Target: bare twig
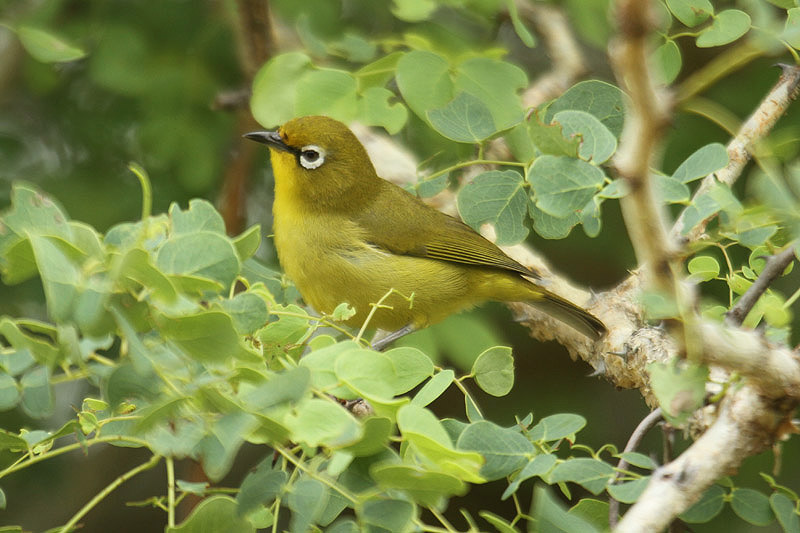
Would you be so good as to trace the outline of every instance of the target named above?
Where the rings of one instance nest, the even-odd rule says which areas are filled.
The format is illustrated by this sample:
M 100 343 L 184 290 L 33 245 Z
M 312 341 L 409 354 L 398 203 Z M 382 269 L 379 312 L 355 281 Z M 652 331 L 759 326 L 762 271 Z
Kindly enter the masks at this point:
M 661 408 L 656 408 L 645 417 L 637 426 L 628 441 L 622 453 L 631 452 L 636 450 L 644 437 L 663 417 Z M 609 524 L 612 528 L 616 526 L 619 518 L 619 500 L 609 497 Z M 617 472 L 614 477 L 612 484 L 616 482 L 620 476 L 620 471 L 627 469 L 630 464 L 624 459 L 620 459 L 617 468 Z
M 276 48 L 269 10 L 269 2 L 264 0 L 236 0 L 237 14 L 236 34 L 239 45 L 239 61 L 249 87 L 255 74 L 262 64 L 270 58 Z M 244 229 L 246 218 L 246 195 L 248 187 L 248 179 L 258 148 L 251 143 L 239 143 L 223 176 L 223 185 L 219 200 L 220 210 L 229 233 L 235 235 Z M 237 123 L 235 139 L 239 140 L 243 134 L 254 129 L 258 126 L 247 107 L 240 104 L 247 102 L 248 89 L 237 92 L 231 91 L 218 95 L 214 104 L 220 109 L 231 109 L 237 111 Z
M 729 143 L 727 149 L 729 160 L 728 165 L 717 172 L 706 177 L 694 193 L 693 201 L 706 192 L 717 182 L 730 186 L 738 179 L 751 156 L 754 145 L 768 134 L 787 109 L 800 90 L 800 66 L 781 65 L 782 75 L 776 84 L 763 100 L 756 110 L 741 127 L 737 135 Z M 711 218 L 702 221 L 692 228 L 685 228 L 685 210 L 680 216 L 672 229 L 672 238 L 679 238 L 682 234 L 689 243 L 700 238 Z
M 769 447 L 779 436 L 779 430 L 794 409 L 794 401 L 776 405 L 761 396 L 752 387 L 742 386 L 726 397 L 721 407 L 719 416 L 712 426 L 675 460 L 655 471 L 648 486 L 637 502 L 625 514 L 615 530 L 616 533 L 658 532 L 667 527 L 674 518 L 698 500 L 706 489 L 720 477 L 734 472 L 745 458 L 760 452 Z
M 767 258 L 767 263 L 760 275 L 745 293 L 741 297 L 734 306 L 730 309 L 726 315 L 726 324 L 730 326 L 736 326 L 740 325 L 758 300 L 776 278 L 781 275 L 788 265 L 794 260 L 795 252 L 793 244 L 778 254 Z

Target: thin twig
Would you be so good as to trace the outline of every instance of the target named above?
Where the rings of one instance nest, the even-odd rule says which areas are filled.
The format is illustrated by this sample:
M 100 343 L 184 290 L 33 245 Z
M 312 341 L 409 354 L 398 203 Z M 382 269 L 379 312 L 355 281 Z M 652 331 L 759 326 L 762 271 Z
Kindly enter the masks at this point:
M 66 533 L 72 530 L 79 520 L 95 507 L 101 501 L 122 484 L 140 473 L 156 466 L 162 457 L 158 455 L 154 455 L 150 460 L 130 470 L 124 474 L 118 477 L 108 485 L 86 504 L 60 529 L 60 533 Z
M 754 112 L 742 126 L 737 134 L 729 143 L 727 147 L 729 162 L 724 168 L 706 177 L 694 193 L 692 202 L 719 182 L 730 186 L 738 179 L 751 156 L 755 143 L 766 137 L 800 91 L 800 66 L 781 65 L 782 75 Z M 683 238 L 689 242 L 695 241 L 701 237 L 713 216 L 696 224 L 693 228 L 685 228 L 686 209 L 683 211 L 674 225 L 671 232 L 673 238 Z
M 767 258 L 766 265 L 760 275 L 729 311 L 726 315 L 726 324 L 730 326 L 739 326 L 756 303 L 761 296 L 776 278 L 781 275 L 788 265 L 794 260 L 795 254 L 795 249 L 793 244 L 778 254 Z
M 635 451 L 638 447 L 645 435 L 663 418 L 661 408 L 659 407 L 650 412 L 637 426 L 628 441 L 622 453 Z M 609 497 L 609 524 L 612 528 L 616 526 L 619 518 L 619 501 L 612 497 Z M 614 477 L 612 484 L 616 483 L 622 470 L 626 470 L 630 464 L 624 459 L 620 459 L 617 468 L 617 472 Z

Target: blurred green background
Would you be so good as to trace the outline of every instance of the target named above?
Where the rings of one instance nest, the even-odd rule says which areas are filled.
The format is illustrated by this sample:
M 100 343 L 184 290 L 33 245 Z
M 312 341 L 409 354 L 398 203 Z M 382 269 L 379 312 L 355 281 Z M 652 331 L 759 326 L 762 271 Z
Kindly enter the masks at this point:
M 191 197 L 205 197 L 232 213 L 228 221 L 261 222 L 266 236 L 270 225 L 271 181 L 265 152 L 245 146 L 240 134 L 254 126 L 246 104 L 230 110 L 219 101 L 248 88 L 253 71 L 245 52 L 239 13 L 249 2 L 164 0 L 0 0 L 0 22 L 12 27 L 29 26 L 48 30 L 87 51 L 86 58 L 66 63 L 43 63 L 26 53 L 14 31 L 0 25 L 0 208 L 7 206 L 12 181 L 30 181 L 60 201 L 73 218 L 90 223 L 102 231 L 116 223 L 140 217 L 141 187 L 126 165 L 133 160 L 147 169 L 153 182 L 154 212 L 164 212 L 171 201 L 186 205 Z M 537 418 L 559 412 L 578 412 L 590 421 L 580 439 L 595 448 L 611 441 L 621 449 L 640 418 L 649 412 L 637 392 L 619 391 L 591 373 L 587 364 L 571 361 L 559 344 L 532 342 L 501 305 L 488 305 L 473 314 L 485 330 L 485 343 L 498 339 L 515 347 L 518 384 L 510 396 L 498 400 L 476 393 L 490 418 L 504 425 L 532 411 Z M 50 461 L 3 481 L 9 509 L 0 512 L 0 525 L 19 524 L 34 532 L 62 523 L 112 479 L 141 460 L 138 452 L 109 447 Z M 365 43 L 344 38 L 400 34 L 412 26 L 393 17 L 390 0 L 284 0 L 271 2 L 274 36 L 282 52 L 300 46 L 323 62 L 348 64 Z M 532 235 L 529 242 L 544 253 L 556 270 L 598 291 L 612 286 L 636 266 L 617 205 L 607 201 L 600 236 L 591 240 L 578 229 L 564 241 L 548 241 Z M 458 46 L 507 48 L 510 60 L 524 67 L 532 80 L 550 64 L 543 48 L 528 49 L 519 42 L 508 19 L 483 17 L 481 9 L 491 13 L 498 2 L 473 2 L 474 11 L 443 9 L 436 19 L 414 26 L 415 32 Z M 85 531 L 145 531 L 162 530 L 166 517 L 146 503 L 137 508 L 124 505 L 163 492 L 164 473 L 159 468 L 126 484 L 85 519 Z M 562 3 L 582 42 L 592 77 L 612 81 L 605 50 L 610 30 L 606 0 L 571 0 Z M 778 77 L 773 58 L 763 58 L 714 85 L 705 95 L 744 119 Z M 678 113 L 669 134 L 662 167 L 668 173 L 697 148 L 712 141 L 726 142 L 729 134 L 705 118 Z M 38 280 L 11 287 L 0 285 L 0 314 L 46 318 L 42 292 Z M 64 385 L 58 389 L 56 419 L 68 418 L 87 391 Z M 781 481 L 797 489 L 798 448 L 796 439 L 783 448 Z M 755 472 L 772 469 L 772 454 L 764 454 L 745 463 L 743 484 L 765 489 Z M 753 529 L 729 512 L 710 525 L 693 525 L 693 531 L 748 531 Z M 261 457 L 263 450 L 249 447 L 227 479 L 235 486 Z M 0 414 L 2 428 L 53 427 L 52 421 L 33 421 L 15 412 Z M 782 139 L 798 138 L 800 111 L 796 105 L 776 129 Z M 710 59 L 710 52 L 685 48 L 683 78 Z M 474 488 L 465 498 L 498 501 L 503 489 L 500 482 Z M 435 150 L 428 141 L 399 134 L 399 141 L 416 149 L 422 160 Z M 476 356 L 483 346 L 458 347 L 453 341 L 453 361 Z M 182 461 L 177 476 L 183 479 L 201 479 L 198 466 Z M 778 289 L 789 295 L 798 284 L 798 275 L 781 279 Z M 661 450 L 660 436 L 653 431 L 641 451 Z M 459 317 L 442 328 L 475 327 L 475 320 Z M 260 254 L 265 261 L 275 263 L 269 238 L 264 240 Z M 439 404 L 440 415 L 462 413 L 461 404 Z M 354 48 L 334 52 L 324 42 L 350 42 Z M 235 188 L 244 186 L 245 196 L 230 195 Z M 723 284 L 717 297 L 728 298 Z M 762 531 L 780 531 L 776 524 Z

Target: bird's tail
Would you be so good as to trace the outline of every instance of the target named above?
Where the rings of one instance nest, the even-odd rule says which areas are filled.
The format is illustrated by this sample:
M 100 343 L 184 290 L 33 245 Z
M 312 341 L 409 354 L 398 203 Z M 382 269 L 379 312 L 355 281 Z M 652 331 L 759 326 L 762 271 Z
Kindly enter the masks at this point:
M 550 292 L 539 288 L 540 293 L 538 298 L 528 301 L 532 306 L 561 321 L 572 327 L 581 333 L 594 340 L 599 340 L 607 333 L 607 329 L 601 321 L 587 311 L 565 299 Z

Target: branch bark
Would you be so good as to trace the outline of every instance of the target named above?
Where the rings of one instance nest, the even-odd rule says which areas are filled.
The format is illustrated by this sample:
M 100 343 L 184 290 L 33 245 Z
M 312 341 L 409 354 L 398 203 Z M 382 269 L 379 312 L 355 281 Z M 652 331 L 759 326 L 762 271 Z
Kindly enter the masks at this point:
M 693 202 L 718 182 L 731 186 L 737 181 L 753 152 L 754 146 L 767 135 L 800 92 L 800 66 L 781 65 L 782 73 L 777 83 L 765 97 L 755 111 L 741 127 L 738 133 L 729 143 L 727 147 L 729 162 L 724 168 L 704 178 L 692 197 Z M 701 222 L 692 228 L 685 227 L 685 210 L 679 217 L 671 232 L 673 238 L 682 238 L 689 242 L 697 241 L 703 234 L 712 217 Z

